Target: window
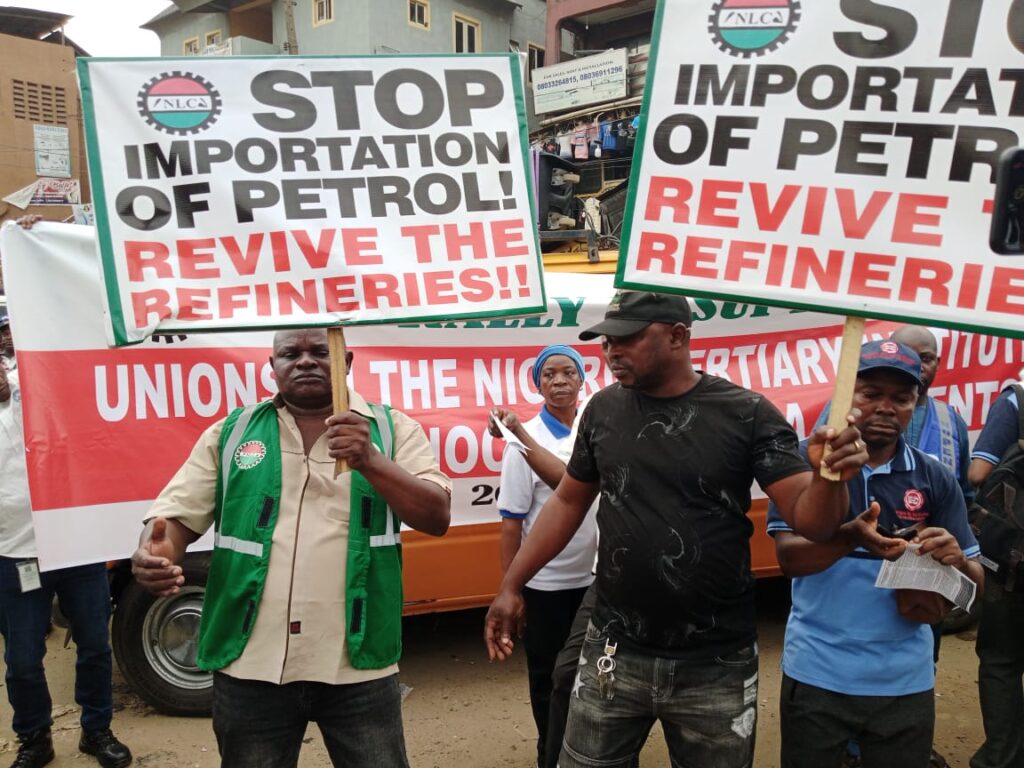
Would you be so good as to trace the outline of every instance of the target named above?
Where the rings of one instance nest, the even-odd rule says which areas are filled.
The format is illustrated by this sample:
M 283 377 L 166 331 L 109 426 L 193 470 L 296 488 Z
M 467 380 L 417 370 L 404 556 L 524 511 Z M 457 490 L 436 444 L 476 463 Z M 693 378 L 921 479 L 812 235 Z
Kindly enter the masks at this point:
M 205 43 L 206 47 L 219 45 L 222 41 L 222 31 L 218 29 L 214 31 L 206 33 L 205 38 Z
M 64 88 L 47 84 L 13 79 L 11 83 L 11 89 L 13 105 L 13 114 L 16 119 L 28 120 L 34 123 L 43 123 L 57 125 L 67 125 L 68 121 L 66 93 Z
M 471 19 L 454 14 L 454 53 L 477 53 L 480 49 L 481 28 L 479 23 Z
M 183 53 L 186 55 L 198 55 L 200 51 L 199 41 L 198 37 L 187 38 L 183 43 Z
M 333 0 L 313 0 L 313 25 L 315 26 L 334 21 L 333 4 Z
M 429 0 L 409 0 L 408 4 L 409 10 L 409 15 L 408 20 L 410 25 L 428 29 L 430 25 L 429 12 Z
M 545 66 L 545 48 L 528 43 L 528 70 L 531 74 L 534 69 Z

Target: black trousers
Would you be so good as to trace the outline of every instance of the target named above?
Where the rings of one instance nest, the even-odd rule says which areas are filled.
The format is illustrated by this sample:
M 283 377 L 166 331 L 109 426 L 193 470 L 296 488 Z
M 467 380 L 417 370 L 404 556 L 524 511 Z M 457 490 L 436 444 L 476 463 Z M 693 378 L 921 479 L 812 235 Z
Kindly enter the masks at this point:
M 971 768 L 1024 768 L 1024 689 L 1021 682 L 1024 677 L 1024 593 L 1006 592 L 996 583 L 986 585 L 977 639 L 976 651 L 979 658 L 979 695 L 986 740 L 970 761 Z
M 556 768 L 564 738 L 570 703 L 570 697 L 579 664 L 579 660 L 588 625 L 596 599 L 596 587 L 592 585 L 585 593 L 576 613 L 568 636 L 556 659 L 552 676 L 552 686 L 548 719 L 546 744 L 544 750 L 544 760 L 538 763 L 543 768 Z
M 934 727 L 934 690 L 899 696 L 858 696 L 837 693 L 799 682 L 784 674 L 780 697 L 781 749 L 781 768 L 820 768 L 840 765 L 848 743 L 853 738 L 859 743 L 864 768 L 928 768 Z
M 361 683 L 337 684 L 303 681 L 280 684 L 235 678 L 219 672 L 214 674 L 213 727 L 222 760 L 220 768 L 296 768 L 308 724 L 316 723 L 320 730 L 331 761 L 336 768 L 408 768 L 401 711 L 401 697 L 397 674 Z
M 552 677 L 558 655 L 565 644 L 582 599 L 587 591 L 585 587 L 575 589 L 548 591 L 524 588 L 523 593 L 526 609 L 526 627 L 524 638 L 532 713 L 538 732 L 537 754 L 538 766 L 548 765 L 548 753 L 549 713 L 553 686 Z M 564 716 L 557 728 L 559 732 L 558 746 L 551 756 L 551 760 L 557 761 L 565 725 Z

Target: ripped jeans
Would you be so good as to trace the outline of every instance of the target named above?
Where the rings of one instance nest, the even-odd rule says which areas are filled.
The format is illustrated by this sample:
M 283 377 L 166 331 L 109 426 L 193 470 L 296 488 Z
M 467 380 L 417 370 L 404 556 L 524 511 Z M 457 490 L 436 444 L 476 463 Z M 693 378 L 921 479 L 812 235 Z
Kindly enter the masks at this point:
M 661 721 L 672 767 L 697 766 L 701 768 L 751 768 L 755 741 L 758 660 L 756 643 L 716 659 L 696 661 L 654 657 L 632 651 L 619 644 L 614 655 L 614 683 L 600 683 L 597 662 L 605 653 L 607 637 L 589 624 L 570 700 L 569 718 L 558 768 L 627 768 L 634 763 L 656 719 Z

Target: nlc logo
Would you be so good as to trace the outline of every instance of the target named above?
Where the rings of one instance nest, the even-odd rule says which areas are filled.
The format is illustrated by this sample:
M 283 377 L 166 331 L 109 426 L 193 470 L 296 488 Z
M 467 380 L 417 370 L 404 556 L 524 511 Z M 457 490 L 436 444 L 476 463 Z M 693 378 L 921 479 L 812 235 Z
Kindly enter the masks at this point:
M 158 130 L 179 135 L 193 134 L 210 126 L 215 122 L 221 111 L 221 98 L 216 89 L 204 78 L 192 73 L 175 71 L 168 73 L 163 73 L 153 78 L 139 90 L 137 105 L 140 115 L 152 126 Z
M 799 0 L 717 0 L 714 4 L 708 20 L 708 30 L 715 44 L 726 53 L 746 58 L 772 51 L 787 41 L 796 28 L 801 12 Z

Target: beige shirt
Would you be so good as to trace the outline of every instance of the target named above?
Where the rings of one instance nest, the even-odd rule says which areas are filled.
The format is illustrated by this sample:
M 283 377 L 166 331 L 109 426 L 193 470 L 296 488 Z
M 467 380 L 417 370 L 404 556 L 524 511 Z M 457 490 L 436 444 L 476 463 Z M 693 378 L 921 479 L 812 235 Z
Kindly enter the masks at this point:
M 334 478 L 335 461 L 329 457 L 325 433 L 318 438 L 307 457 L 304 452 L 302 438 L 294 419 L 277 398 L 282 460 L 282 496 L 273 535 L 267 578 L 252 633 L 241 656 L 221 671 L 234 677 L 282 684 L 299 681 L 347 684 L 380 678 L 397 672 L 397 665 L 377 670 L 356 670 L 350 664 L 346 646 L 345 591 L 351 473 Z M 146 517 L 175 518 L 200 535 L 213 525 L 222 420 L 208 428 L 200 437 L 191 454 L 154 503 Z M 412 475 L 435 483 L 450 493 L 451 481 L 442 473 L 422 427 L 410 417 L 393 409 L 394 461 Z M 350 408 L 358 414 L 373 418 L 363 398 L 350 390 Z M 290 631 L 297 622 L 299 632 Z

